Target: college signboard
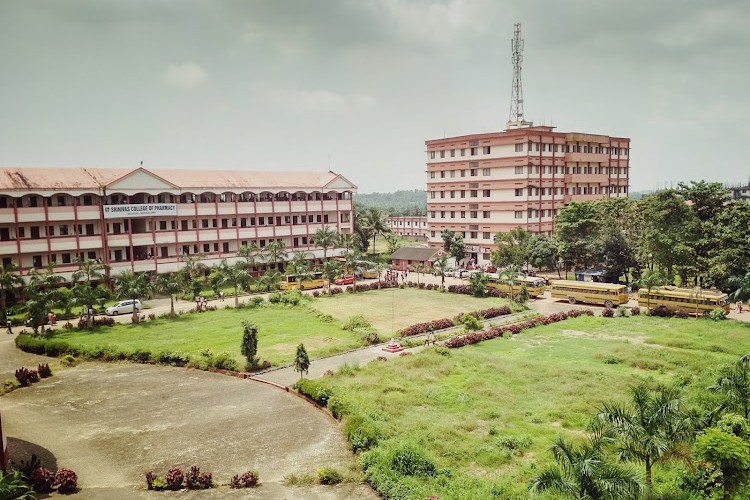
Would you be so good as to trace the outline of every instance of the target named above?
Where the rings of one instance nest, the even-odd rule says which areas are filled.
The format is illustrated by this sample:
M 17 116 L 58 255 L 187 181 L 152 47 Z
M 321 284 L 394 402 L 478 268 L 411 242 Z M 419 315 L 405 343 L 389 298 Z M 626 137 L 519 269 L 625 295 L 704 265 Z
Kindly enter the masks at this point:
M 118 218 L 149 217 L 154 216 L 177 216 L 177 205 L 168 203 L 158 203 L 156 204 L 135 204 L 105 205 L 103 208 L 105 219 Z

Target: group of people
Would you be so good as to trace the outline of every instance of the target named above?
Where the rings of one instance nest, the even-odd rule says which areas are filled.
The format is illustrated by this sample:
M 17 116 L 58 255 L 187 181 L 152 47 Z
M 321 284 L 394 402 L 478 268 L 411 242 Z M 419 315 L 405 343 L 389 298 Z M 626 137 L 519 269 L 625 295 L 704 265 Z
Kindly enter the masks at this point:
M 208 299 L 205 297 L 199 295 L 195 297 L 196 305 L 196 311 L 200 312 L 202 311 L 206 311 L 207 309 L 208 303 Z
M 408 273 L 409 273 L 408 269 L 403 272 L 399 273 L 398 271 L 388 269 L 385 274 L 385 281 L 394 284 L 398 284 L 400 279 L 402 283 L 405 283 L 408 277 Z

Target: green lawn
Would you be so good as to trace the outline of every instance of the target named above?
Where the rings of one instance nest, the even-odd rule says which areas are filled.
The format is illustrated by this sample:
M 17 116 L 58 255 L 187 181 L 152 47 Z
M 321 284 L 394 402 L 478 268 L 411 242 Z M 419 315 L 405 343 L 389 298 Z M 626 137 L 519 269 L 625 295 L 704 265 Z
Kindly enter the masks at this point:
M 242 319 L 256 323 L 259 328 L 258 356 L 275 364 L 293 361 L 298 343 L 304 343 L 311 358 L 360 347 L 359 336 L 343 329 L 337 321 L 322 321 L 311 311 L 303 306 L 291 307 L 276 305 L 267 306 L 251 309 L 223 309 L 209 312 L 183 315 L 173 319 L 159 319 L 141 324 L 117 324 L 113 327 L 103 327 L 93 331 L 56 331 L 54 338 L 67 341 L 72 345 L 91 347 L 111 346 L 125 351 L 148 350 L 155 353 L 163 351 L 180 352 L 197 355 L 204 349 L 210 349 L 215 354 L 229 352 L 240 362 L 244 361 L 240 352 L 242 333 Z
M 426 498 L 433 494 L 443 499 L 528 498 L 528 481 L 540 467 L 552 461 L 548 449 L 558 433 L 580 437 L 599 402 L 614 399 L 626 400 L 628 386 L 642 380 L 684 384 L 687 401 L 695 402 L 716 377 L 717 366 L 733 363 L 750 349 L 750 325 L 730 321 L 720 322 L 642 317 L 617 318 L 583 317 L 525 331 L 511 339 L 503 338 L 441 353 L 432 350 L 383 362 L 373 362 L 360 369 L 346 370 L 320 382 L 336 395 L 338 408 L 348 408 L 352 419 L 346 429 L 363 428 L 381 437 L 377 446 L 366 454 L 365 462 L 381 464 L 374 482 L 407 492 L 402 498 Z M 449 475 L 403 477 L 388 469 L 388 456 L 396 447 L 411 444 L 427 453 L 440 469 L 451 471 Z M 665 483 L 672 469 L 655 468 L 656 488 Z M 527 450 L 513 451 L 513 443 L 530 442 Z
M 313 303 L 313 307 L 341 321 L 345 321 L 355 314 L 363 314 L 382 335 L 388 335 L 412 324 L 443 318 L 451 318 L 461 313 L 501 306 L 508 303 L 506 299 L 490 298 L 480 298 L 464 295 L 412 288 L 399 289 L 393 288 L 354 294 L 346 293 L 316 299 Z

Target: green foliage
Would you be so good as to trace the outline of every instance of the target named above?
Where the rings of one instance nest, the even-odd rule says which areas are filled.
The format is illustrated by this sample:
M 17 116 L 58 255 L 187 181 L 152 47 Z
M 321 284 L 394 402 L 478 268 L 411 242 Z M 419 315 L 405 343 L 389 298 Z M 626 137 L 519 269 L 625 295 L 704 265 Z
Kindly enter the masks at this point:
M 349 331 L 356 331 L 360 329 L 368 329 L 372 328 L 371 322 L 365 318 L 363 314 L 355 314 L 348 319 L 343 325 L 342 328 Z
M 473 296 L 478 297 L 485 297 L 487 289 L 487 285 L 489 278 L 485 273 L 472 273 L 469 278 L 469 286 L 471 290 Z
M 727 319 L 727 312 L 723 309 L 717 308 L 712 310 L 711 310 L 709 314 L 709 318 L 714 321 L 721 321 Z
M 341 483 L 343 479 L 341 473 L 334 469 L 329 467 L 322 467 L 317 470 L 317 479 L 320 484 L 325 485 L 333 485 Z
M 246 358 L 248 363 L 253 364 L 257 361 L 256 356 L 257 356 L 258 340 L 258 329 L 256 324 L 243 320 L 243 337 L 241 347 L 241 353 Z
M 529 243 L 531 239 L 531 233 L 518 226 L 509 232 L 505 233 L 500 232 L 495 235 L 495 243 L 498 248 L 492 252 L 491 259 L 492 263 L 498 267 L 514 266 L 520 268 L 527 264 L 529 257 Z
M 481 320 L 474 316 L 470 314 L 462 314 L 459 318 L 459 323 L 464 325 L 465 331 L 474 331 L 483 329 L 483 324 Z
M 750 479 L 750 448 L 747 442 L 739 437 L 725 432 L 717 428 L 710 428 L 697 438 L 695 444 L 695 453 L 698 460 L 715 464 L 721 469 L 725 493 L 729 495 L 734 494 L 744 482 Z
M 400 190 L 390 193 L 368 193 L 366 194 L 358 193 L 356 199 L 358 207 L 356 211 L 360 211 L 359 205 L 364 209 L 372 207 L 378 208 L 384 210 L 394 216 L 421 215 L 426 215 L 427 205 L 427 192 L 424 190 L 415 189 L 413 190 Z
M 391 454 L 390 459 L 390 465 L 393 470 L 404 476 L 431 476 L 435 474 L 437 469 L 435 463 L 425 454 L 423 449 L 412 445 L 408 444 L 397 447 Z
M 30 485 L 19 470 L 14 470 L 4 475 L 0 471 L 0 500 L 34 500 L 36 497 Z
M 299 344 L 296 353 L 294 363 L 295 371 L 300 372 L 300 378 L 302 378 L 304 374 L 308 373 L 310 364 L 310 360 L 306 350 L 303 344 Z

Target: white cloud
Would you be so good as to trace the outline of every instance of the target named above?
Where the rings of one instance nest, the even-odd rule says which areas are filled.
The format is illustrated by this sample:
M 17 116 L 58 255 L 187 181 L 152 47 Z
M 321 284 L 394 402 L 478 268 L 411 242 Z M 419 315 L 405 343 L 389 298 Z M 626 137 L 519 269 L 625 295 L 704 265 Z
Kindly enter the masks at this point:
M 208 80 L 205 70 L 195 63 L 188 63 L 179 64 L 171 64 L 168 66 L 163 79 L 166 85 L 186 89 L 198 87 L 205 84 Z
M 356 94 L 340 94 L 332 91 L 322 90 L 311 90 L 290 89 L 272 91 L 271 98 L 277 104 L 294 112 L 303 113 L 311 113 L 330 112 L 341 113 L 367 110 L 373 108 L 376 104 L 376 99 L 370 95 Z

